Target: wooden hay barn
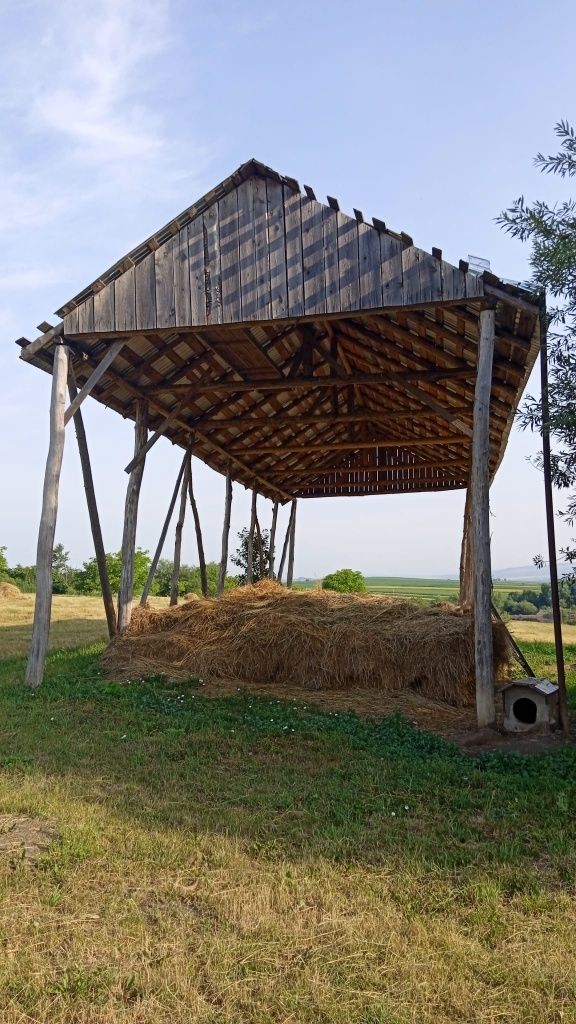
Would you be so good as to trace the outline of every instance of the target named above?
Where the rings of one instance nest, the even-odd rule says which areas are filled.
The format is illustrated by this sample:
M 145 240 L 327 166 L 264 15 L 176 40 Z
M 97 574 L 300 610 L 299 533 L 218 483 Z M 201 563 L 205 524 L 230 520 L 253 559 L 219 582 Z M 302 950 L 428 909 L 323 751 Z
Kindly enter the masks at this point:
M 163 434 L 186 453 L 171 505 L 175 503 L 189 452 L 219 472 L 242 484 L 274 502 L 274 520 L 279 503 L 291 502 L 290 559 L 293 563 L 296 500 L 334 496 L 362 496 L 468 488 L 462 563 L 463 600 L 475 608 L 478 723 L 494 721 L 490 595 L 489 486 L 501 462 L 517 406 L 541 345 L 541 309 L 539 298 L 494 276 L 446 263 L 440 250 L 422 251 L 407 234 L 392 231 L 378 218 L 368 223 L 359 210 L 347 216 L 333 197 L 320 203 L 312 190 L 252 159 L 60 308 L 58 325 L 40 324 L 41 336 L 32 342 L 20 339 L 22 359 L 52 374 L 51 437 L 39 541 L 36 615 L 27 675 L 30 686 L 41 682 L 49 628 L 52 552 L 65 424 L 75 419 L 110 632 L 124 628 L 130 617 L 138 496 L 146 453 Z M 88 395 L 136 422 L 135 458 L 129 463 L 123 550 L 123 572 L 116 616 L 107 578 L 80 405 Z M 223 543 L 224 572 L 227 547 L 228 498 Z

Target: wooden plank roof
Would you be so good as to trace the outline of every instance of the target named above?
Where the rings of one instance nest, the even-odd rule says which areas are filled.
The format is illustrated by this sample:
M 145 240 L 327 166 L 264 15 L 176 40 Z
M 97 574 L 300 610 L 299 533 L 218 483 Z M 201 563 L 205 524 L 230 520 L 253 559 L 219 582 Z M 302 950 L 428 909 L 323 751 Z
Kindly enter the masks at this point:
M 221 472 L 231 465 L 234 478 L 274 499 L 441 490 L 465 486 L 470 464 L 472 413 L 480 310 L 488 303 L 496 307 L 496 344 L 491 403 L 491 473 L 495 472 L 503 454 L 514 414 L 539 347 L 539 309 L 536 297 L 489 274 L 476 275 L 462 262 L 457 268 L 444 261 L 438 249 L 429 254 L 415 246 L 409 236 L 389 231 L 379 219 L 368 225 L 358 210 L 353 218 L 342 213 L 335 199 L 320 204 L 311 190 L 251 160 L 59 309 L 63 322 L 46 341 L 21 357 L 51 371 L 51 349 L 62 332 L 72 351 L 77 380 L 83 384 L 113 341 L 124 337 L 126 344 L 92 392 L 97 400 L 132 418 L 136 398 L 147 397 L 153 426 Z

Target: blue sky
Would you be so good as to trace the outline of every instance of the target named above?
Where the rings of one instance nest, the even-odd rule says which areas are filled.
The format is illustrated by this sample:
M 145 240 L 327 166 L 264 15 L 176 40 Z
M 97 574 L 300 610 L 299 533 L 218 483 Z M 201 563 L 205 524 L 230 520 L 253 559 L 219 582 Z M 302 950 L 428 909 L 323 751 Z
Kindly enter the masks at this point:
M 35 326 L 123 254 L 251 156 L 313 187 L 320 199 L 333 194 L 347 213 L 356 207 L 411 235 L 421 247 L 439 246 L 452 262 L 471 254 L 488 258 L 495 273 L 520 280 L 528 275 L 527 249 L 500 232 L 493 217 L 520 193 L 551 199 L 564 195 L 563 183 L 541 176 L 531 165 L 536 150 L 555 150 L 554 122 L 574 117 L 576 6 L 567 0 L 517 5 L 510 0 L 329 3 L 184 2 L 180 0 L 0 0 L 0 124 L 0 368 L 3 398 L 0 408 L 0 465 L 6 493 L 0 505 L 0 539 L 11 561 L 33 562 L 46 450 L 49 377 L 18 361 L 14 338 L 35 335 Z M 296 574 L 316 576 L 344 565 L 379 574 L 432 574 L 450 571 L 458 565 L 463 495 L 448 494 L 322 500 L 299 503 Z M 546 547 L 541 475 L 526 462 L 539 441 L 515 430 L 492 490 L 493 566 L 524 564 Z M 107 549 L 120 546 L 126 465 L 133 445 L 131 425 L 88 399 L 84 407 Z M 168 442 L 159 442 L 148 459 L 142 491 L 138 543 L 154 548 L 180 458 Z M 77 564 L 91 555 L 91 541 L 73 435 L 67 438 L 57 533 Z M 208 557 L 218 558 L 224 490 L 222 479 L 197 462 L 195 472 Z M 232 527 L 237 531 L 248 519 L 249 496 L 236 486 Z M 196 560 L 191 522 L 184 537 L 184 558 Z M 262 500 L 261 521 L 268 522 L 271 506 Z M 569 534 L 559 525 L 560 543 Z

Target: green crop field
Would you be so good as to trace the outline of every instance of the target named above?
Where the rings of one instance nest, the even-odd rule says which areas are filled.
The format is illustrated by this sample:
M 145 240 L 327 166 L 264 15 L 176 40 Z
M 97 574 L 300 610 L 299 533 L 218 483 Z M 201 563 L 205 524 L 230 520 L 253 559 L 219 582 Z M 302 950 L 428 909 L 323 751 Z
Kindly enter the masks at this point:
M 458 581 L 454 579 L 435 579 L 400 577 L 391 577 L 369 576 L 366 580 L 369 592 L 382 595 L 402 597 L 427 602 L 450 601 L 456 601 L 458 597 Z M 494 591 L 505 595 L 513 591 L 519 591 L 525 588 L 537 588 L 540 584 L 532 582 L 498 580 L 494 582 Z M 298 581 L 297 586 L 308 589 L 319 585 L 321 581 Z

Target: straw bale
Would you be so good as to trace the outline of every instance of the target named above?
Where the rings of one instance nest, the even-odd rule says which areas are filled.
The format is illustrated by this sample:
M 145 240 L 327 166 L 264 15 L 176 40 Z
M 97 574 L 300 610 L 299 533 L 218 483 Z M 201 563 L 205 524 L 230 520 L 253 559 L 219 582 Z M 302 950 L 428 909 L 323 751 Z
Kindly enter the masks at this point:
M 458 707 L 474 703 L 474 638 L 472 617 L 456 607 L 427 607 L 409 600 L 369 595 L 338 594 L 328 591 L 292 591 L 269 580 L 229 591 L 219 598 L 193 601 L 165 610 L 135 609 L 128 630 L 112 640 L 103 658 L 108 672 L 116 678 L 162 673 L 171 677 L 192 676 L 206 680 L 235 679 L 243 683 L 295 685 L 307 689 L 378 689 L 392 694 L 408 687 L 430 698 Z M 511 658 L 505 626 L 494 624 L 495 667 L 499 676 L 505 672 Z
M 8 600 L 12 600 L 20 598 L 23 596 L 19 588 L 11 583 L 0 581 L 0 599 Z

